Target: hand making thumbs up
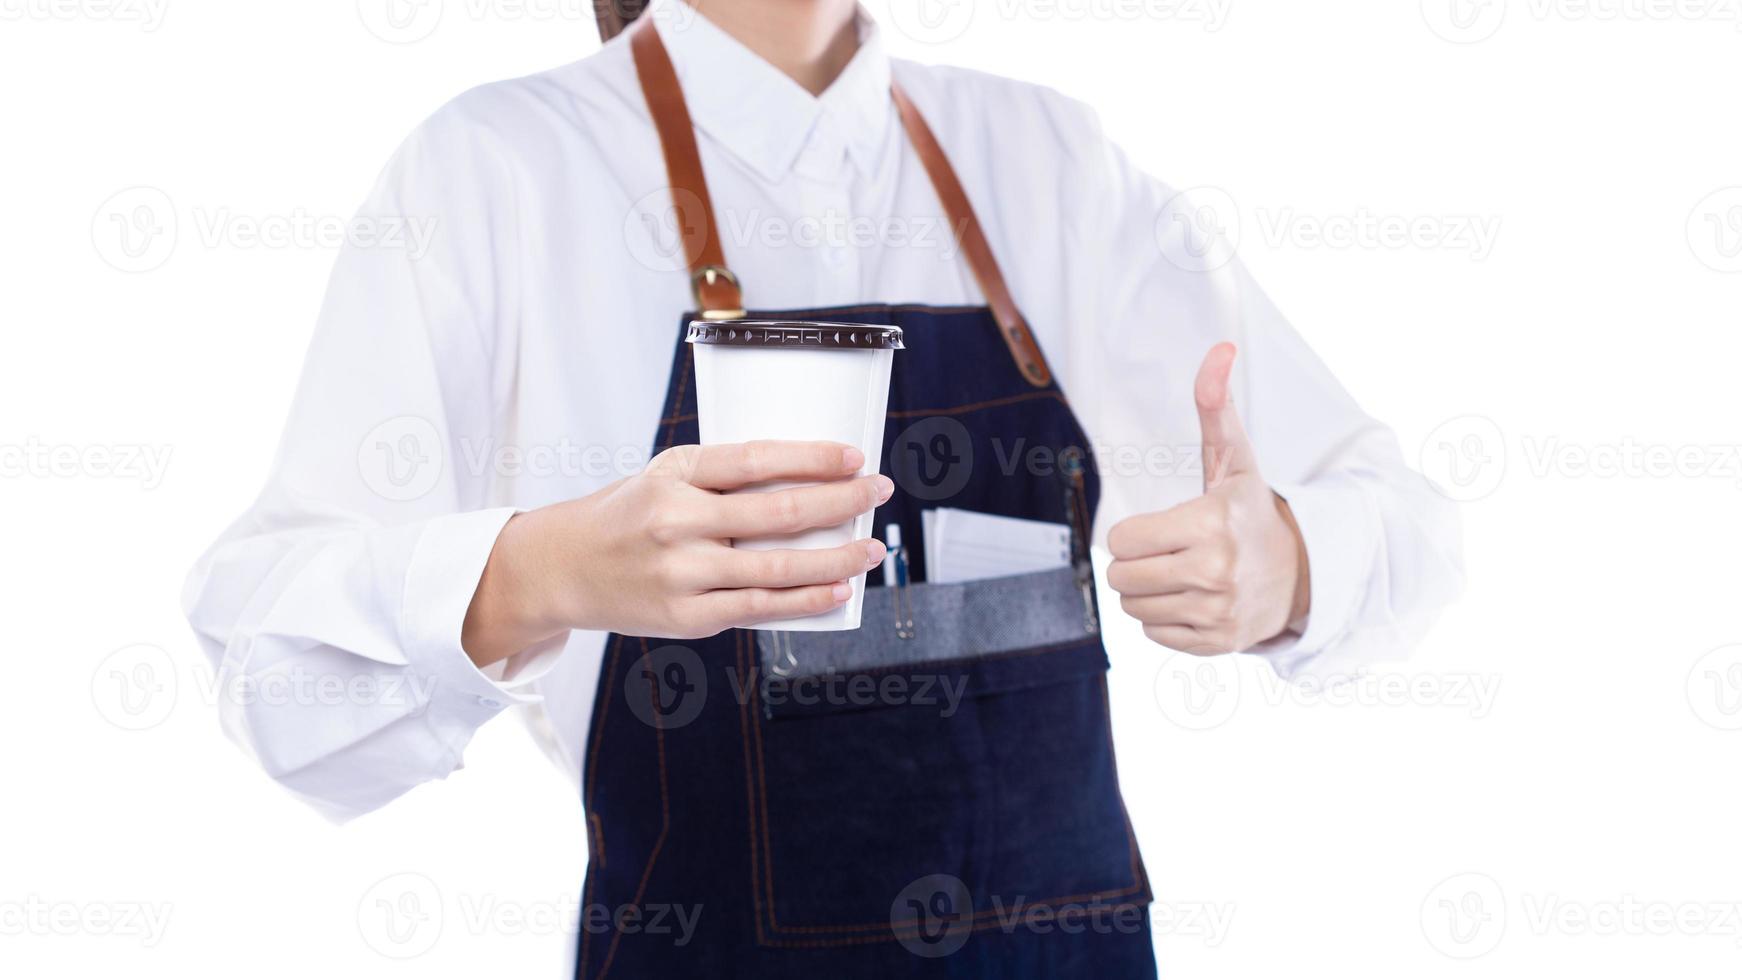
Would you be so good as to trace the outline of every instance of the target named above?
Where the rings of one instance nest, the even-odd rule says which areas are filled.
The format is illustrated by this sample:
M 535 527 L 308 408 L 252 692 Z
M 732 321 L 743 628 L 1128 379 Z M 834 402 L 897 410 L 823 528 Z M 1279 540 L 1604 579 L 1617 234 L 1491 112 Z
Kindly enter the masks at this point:
M 1204 495 L 1165 511 L 1132 517 L 1113 527 L 1108 541 L 1114 559 L 1107 576 L 1125 611 L 1143 623 L 1147 637 L 1172 649 L 1204 656 L 1248 649 L 1304 621 L 1310 605 L 1309 569 L 1304 544 L 1287 503 L 1273 492 L 1258 471 L 1257 459 L 1233 404 L 1229 379 L 1237 353 L 1233 344 L 1223 342 L 1208 352 L 1195 381 L 1195 397 L 1201 425 L 1204 475 Z

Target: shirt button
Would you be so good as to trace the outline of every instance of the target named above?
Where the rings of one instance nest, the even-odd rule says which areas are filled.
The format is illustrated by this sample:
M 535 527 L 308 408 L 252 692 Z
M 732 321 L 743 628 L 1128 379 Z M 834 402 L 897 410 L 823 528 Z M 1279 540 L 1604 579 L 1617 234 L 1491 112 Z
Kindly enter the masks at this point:
M 489 709 L 494 710 L 502 708 L 503 704 L 498 700 L 487 697 L 478 697 L 477 702 L 480 706 Z

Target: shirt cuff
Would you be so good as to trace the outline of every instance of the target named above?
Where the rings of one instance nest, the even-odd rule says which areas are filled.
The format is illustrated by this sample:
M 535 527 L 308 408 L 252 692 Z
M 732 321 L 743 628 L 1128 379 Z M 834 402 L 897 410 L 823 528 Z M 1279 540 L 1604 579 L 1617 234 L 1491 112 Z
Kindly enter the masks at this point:
M 1310 572 L 1311 606 L 1303 631 L 1290 631 L 1247 651 L 1262 656 L 1284 680 L 1314 672 L 1315 662 L 1346 635 L 1365 594 L 1380 533 L 1377 514 L 1362 487 L 1322 484 L 1278 485 L 1272 489 L 1288 503 L 1303 538 Z
M 400 618 L 403 648 L 411 668 L 433 682 L 429 705 L 430 716 L 463 740 L 472 730 L 513 704 L 536 704 L 543 699 L 530 689 L 552 667 L 567 638 L 566 634 L 482 670 L 476 666 L 461 644 L 464 620 L 496 540 L 507 521 L 517 512 L 514 508 L 498 508 L 436 518 L 426 524 L 414 550 L 406 573 Z

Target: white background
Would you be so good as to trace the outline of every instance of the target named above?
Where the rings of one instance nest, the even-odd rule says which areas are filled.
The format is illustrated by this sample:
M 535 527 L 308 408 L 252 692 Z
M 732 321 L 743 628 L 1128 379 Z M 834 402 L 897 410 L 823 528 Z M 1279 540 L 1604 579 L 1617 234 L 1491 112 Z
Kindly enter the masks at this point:
M 910 0 L 876 9 L 898 54 L 1040 80 L 1097 105 L 1109 130 L 1158 176 L 1205 192 L 1261 282 L 1351 389 L 1464 506 L 1470 587 L 1416 655 L 1334 698 L 1280 689 L 1255 661 L 1181 662 L 1115 628 L 1115 708 L 1125 787 L 1164 914 L 1179 916 L 1157 941 L 1165 977 L 1270 977 L 1331 970 L 1348 977 L 1736 977 L 1742 966 L 1742 852 L 1736 845 L 1742 685 L 1736 542 L 1741 526 L 1742 129 L 1735 124 L 1742 27 L 1733 5 L 1701 4 L 1242 0 L 956 0 L 923 21 Z M 261 484 L 334 253 L 328 246 L 264 246 L 239 236 L 252 223 L 350 215 L 398 141 L 441 102 L 473 84 L 570 62 L 597 44 L 587 6 L 430 0 L 408 34 L 382 29 L 385 2 L 260 3 L 207 0 L 0 0 L 0 459 L 0 601 L 8 643 L 0 683 L 0 972 L 8 976 L 557 976 L 573 938 L 535 920 L 574 901 L 585 858 L 579 802 L 511 718 L 481 731 L 461 773 L 337 831 L 272 787 L 217 732 L 209 676 L 177 609 L 181 575 Z M 167 450 L 170 464 L 155 481 L 87 454 L 66 473 L 19 465 L 25 446 Z M 132 259 L 114 222 L 144 204 L 176 226 Z M 378 898 L 423 915 L 408 945 L 389 942 Z M 1369 220 L 1414 226 L 1415 242 L 1336 235 Z M 143 905 L 168 913 L 162 933 L 143 936 L 131 918 Z M 1499 229 L 1485 245 L 1461 229 Z

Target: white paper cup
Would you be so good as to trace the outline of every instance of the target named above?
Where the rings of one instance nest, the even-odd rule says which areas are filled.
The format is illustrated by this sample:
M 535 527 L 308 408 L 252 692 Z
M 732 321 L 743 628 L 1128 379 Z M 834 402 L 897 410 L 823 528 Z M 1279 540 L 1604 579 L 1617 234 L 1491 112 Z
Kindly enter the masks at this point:
M 701 445 L 705 446 L 762 440 L 833 441 L 856 447 L 865 455 L 861 475 L 879 473 L 890 378 L 895 351 L 903 347 L 900 328 L 796 321 L 694 321 L 687 338 L 693 350 Z M 734 547 L 748 550 L 827 549 L 871 536 L 872 513 L 848 522 L 791 535 L 735 540 Z M 847 603 L 825 614 L 755 624 L 748 628 L 796 631 L 839 631 L 859 628 L 866 576 L 863 572 L 851 580 L 853 595 Z M 749 486 L 737 492 L 766 492 L 802 485 L 784 482 Z

